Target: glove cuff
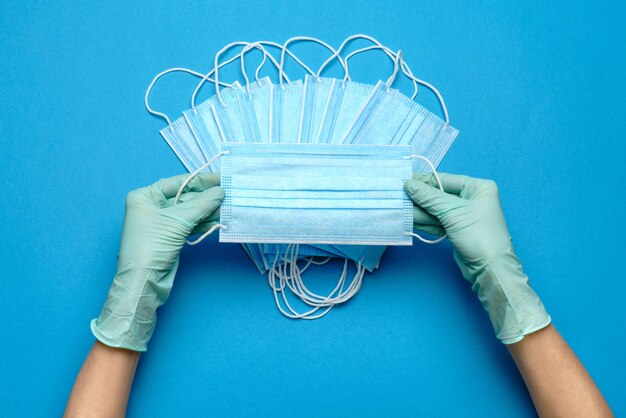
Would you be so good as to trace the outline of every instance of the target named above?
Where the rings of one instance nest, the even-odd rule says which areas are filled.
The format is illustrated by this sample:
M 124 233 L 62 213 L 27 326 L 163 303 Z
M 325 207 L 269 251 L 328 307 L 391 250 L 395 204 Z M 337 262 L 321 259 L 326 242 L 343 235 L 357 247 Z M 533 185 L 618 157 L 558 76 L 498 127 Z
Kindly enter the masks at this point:
M 167 299 L 171 290 L 176 269 L 168 271 L 161 271 L 128 265 L 119 269 L 110 288 L 106 301 L 98 318 L 91 321 L 91 330 L 95 337 L 104 344 L 114 347 L 124 348 L 135 351 L 146 351 L 148 343 L 152 336 L 156 323 L 156 311 Z
M 484 308 L 488 313 L 497 338 L 505 344 L 512 344 L 520 341 L 527 335 L 545 327 L 550 324 L 551 318 L 538 296 L 530 286 L 527 276 L 523 273 L 518 259 L 512 252 L 495 262 L 488 264 L 478 276 L 472 288 L 476 291 Z
M 120 336 L 119 333 L 111 332 L 106 325 L 102 326 L 99 322 L 100 318 L 92 319 L 90 325 L 91 331 L 98 341 L 110 347 L 122 348 L 134 351 L 143 352 L 147 351 L 147 341 L 141 341 L 131 335 Z

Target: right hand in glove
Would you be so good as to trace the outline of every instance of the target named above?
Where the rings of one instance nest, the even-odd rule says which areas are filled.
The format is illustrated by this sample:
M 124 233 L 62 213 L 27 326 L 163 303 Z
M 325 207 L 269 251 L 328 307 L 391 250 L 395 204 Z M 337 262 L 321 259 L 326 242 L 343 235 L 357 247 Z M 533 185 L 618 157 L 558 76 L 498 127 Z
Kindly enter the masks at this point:
M 493 181 L 439 173 L 444 190 L 439 189 L 433 174 L 415 173 L 413 179 L 406 182 L 405 187 L 407 193 L 415 203 L 414 214 L 415 228 L 425 232 L 438 235 L 447 234 L 454 247 L 454 257 L 464 276 L 472 285 L 484 308 L 488 313 L 497 337 L 506 345 L 520 341 L 524 336 L 547 326 L 551 319 L 537 295 L 531 288 L 514 251 L 511 239 L 500 204 L 497 186 Z

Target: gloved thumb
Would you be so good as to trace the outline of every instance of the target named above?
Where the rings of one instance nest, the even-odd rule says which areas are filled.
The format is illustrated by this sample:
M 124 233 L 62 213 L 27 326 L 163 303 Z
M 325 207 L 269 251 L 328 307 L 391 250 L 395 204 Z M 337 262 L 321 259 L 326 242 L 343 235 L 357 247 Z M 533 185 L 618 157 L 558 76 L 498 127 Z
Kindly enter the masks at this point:
M 405 189 L 410 198 L 413 200 L 415 204 L 424 209 L 432 215 L 436 217 L 448 210 L 454 204 L 453 199 L 459 199 L 459 198 L 442 191 L 424 182 L 417 180 L 407 180 L 405 184 Z
M 187 223 L 193 228 L 204 219 L 217 210 L 220 206 L 224 196 L 224 191 L 221 187 L 216 186 L 196 194 L 193 198 L 166 209 L 179 219 Z

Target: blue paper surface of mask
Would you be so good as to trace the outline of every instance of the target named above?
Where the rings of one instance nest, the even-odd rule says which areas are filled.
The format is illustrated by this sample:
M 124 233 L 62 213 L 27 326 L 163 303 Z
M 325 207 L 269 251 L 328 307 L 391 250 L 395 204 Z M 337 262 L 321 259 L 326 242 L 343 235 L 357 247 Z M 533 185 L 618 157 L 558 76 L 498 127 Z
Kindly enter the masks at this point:
M 345 255 L 337 251 L 331 252 L 317 246 L 305 244 L 300 244 L 298 247 L 298 258 L 319 257 L 345 257 Z M 287 248 L 289 244 L 260 244 L 264 254 L 271 258 L 273 263 L 275 255 L 285 255 L 287 252 Z
M 346 144 L 359 143 L 377 143 L 376 141 L 391 144 L 398 141 L 394 140 L 410 125 L 414 115 L 411 109 L 410 103 L 415 103 L 395 89 L 391 89 L 384 83 L 379 81 L 362 109 L 359 116 L 350 128 L 345 134 L 341 142 Z
M 332 87 L 318 136 L 318 143 L 329 143 L 336 144 L 340 143 L 347 131 L 359 115 L 368 98 L 373 90 L 374 86 L 352 81 L 335 80 Z
M 297 80 L 290 83 L 279 85 L 274 85 L 273 90 L 271 107 L 272 109 L 272 125 L 270 142 L 275 143 L 297 143 L 299 124 L 301 113 L 303 93 L 303 87 L 302 80 Z
M 404 182 L 412 176 L 411 163 L 408 157 L 411 147 L 405 146 L 291 144 L 223 143 L 222 150 L 228 152 L 222 158 L 222 175 L 221 186 L 226 193 L 221 208 L 221 223 L 225 226 L 220 231 L 220 242 L 374 245 L 412 245 L 412 237 L 408 234 L 413 229 L 413 205 L 404 191 Z
M 184 165 L 188 171 L 193 172 L 199 168 L 207 162 L 184 118 L 180 117 L 169 125 L 162 129 L 160 133 L 177 156 Z
M 205 158 L 205 162 L 207 161 L 220 151 L 221 147 L 221 140 L 220 131 L 210 107 L 217 102 L 217 97 L 214 95 L 194 108 L 184 111 L 183 115 L 191 131 Z M 236 81 L 231 88 L 224 89 L 225 99 L 229 101 L 234 97 L 230 91 L 241 88 L 240 84 Z M 220 168 L 219 158 L 210 165 L 211 172 L 219 172 Z
M 329 106 L 329 101 L 332 96 L 331 94 L 336 83 L 342 82 L 338 79 L 311 76 L 307 74 L 305 78 L 303 90 L 303 104 L 298 137 L 298 142 L 303 143 L 318 143 L 318 139 L 322 122 Z
M 377 144 L 381 143 L 410 145 L 413 154 L 423 155 L 431 160 L 435 166 L 439 164 L 458 134 L 458 130 L 447 124 L 440 118 L 395 89 L 388 88 L 385 83 L 379 81 L 356 119 L 344 136 L 341 143 Z M 421 160 L 415 159 L 413 163 L 414 171 L 427 171 L 427 165 Z
M 252 101 L 254 108 L 254 115 L 258 129 L 259 137 L 257 142 L 269 143 L 270 133 L 270 119 L 272 116 L 270 101 L 272 96 L 274 87 L 269 77 L 265 77 L 260 80 L 250 85 L 250 93 L 252 97 Z

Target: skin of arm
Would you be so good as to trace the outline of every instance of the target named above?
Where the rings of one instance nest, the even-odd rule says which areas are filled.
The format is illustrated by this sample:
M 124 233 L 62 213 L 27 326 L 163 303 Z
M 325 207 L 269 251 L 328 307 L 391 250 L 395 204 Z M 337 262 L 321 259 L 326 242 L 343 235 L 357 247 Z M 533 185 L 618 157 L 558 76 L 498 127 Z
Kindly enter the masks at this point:
M 611 410 L 598 388 L 576 355 L 552 324 L 545 328 L 528 335 L 518 343 L 506 345 L 525 382 L 539 416 L 544 417 L 613 417 Z
M 64 417 L 124 417 L 135 372 L 141 352 L 107 346 L 96 340 L 89 353 L 82 367 L 74 384 L 65 412 Z
M 521 263 L 515 254 L 511 238 L 502 212 L 497 185 L 493 181 L 440 173 L 436 175 L 415 173 L 413 180 L 406 181 L 406 191 L 414 202 L 414 226 L 421 231 L 437 235 L 447 234 L 454 248 L 454 257 L 465 279 L 469 281 L 490 318 L 496 335 L 508 348 L 526 384 L 538 413 L 542 417 L 611 417 L 612 413 L 599 390 L 578 358 L 551 323 L 551 319 L 538 296 L 531 288 L 528 277 L 523 273 Z

